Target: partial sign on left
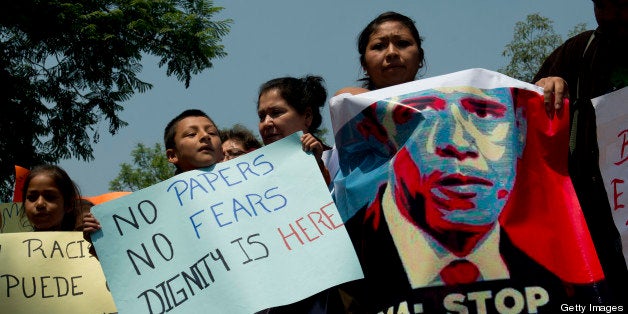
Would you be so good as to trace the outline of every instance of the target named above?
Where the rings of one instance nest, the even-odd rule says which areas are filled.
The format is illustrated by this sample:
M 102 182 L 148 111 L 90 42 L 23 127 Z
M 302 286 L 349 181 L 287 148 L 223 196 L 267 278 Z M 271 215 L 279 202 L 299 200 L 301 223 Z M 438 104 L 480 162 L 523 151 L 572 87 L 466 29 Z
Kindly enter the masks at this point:
M 84 240 L 81 232 L 23 232 L 0 234 L 0 302 L 1 306 L 0 313 L 117 313 L 113 298 L 108 290 L 104 276 L 98 260 L 89 254 L 89 243 Z
M 0 206 L 0 233 L 25 232 L 29 232 L 34 230 L 27 218 L 23 213 L 21 203 L 2 203 Z

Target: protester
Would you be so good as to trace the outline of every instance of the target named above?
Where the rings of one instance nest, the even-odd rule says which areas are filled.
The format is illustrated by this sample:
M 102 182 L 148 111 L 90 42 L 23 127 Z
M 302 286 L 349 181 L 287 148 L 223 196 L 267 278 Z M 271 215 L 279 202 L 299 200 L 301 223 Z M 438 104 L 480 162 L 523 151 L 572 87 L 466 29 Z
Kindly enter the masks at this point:
M 357 47 L 360 63 L 364 72 L 364 77 L 360 79 L 363 87 L 345 87 L 337 91 L 335 95 L 346 93 L 355 95 L 378 89 L 409 82 L 415 80 L 419 70 L 425 66 L 425 57 L 420 34 L 413 20 L 407 16 L 393 11 L 389 11 L 380 14 L 368 23 L 360 33 L 357 40 Z M 339 170 L 338 151 L 335 145 L 326 156 L 325 165 L 330 171 L 330 177 L 335 178 Z M 341 191 L 346 187 L 342 186 L 335 187 L 336 182 L 332 182 L 330 186 L 334 194 L 337 188 Z
M 302 78 L 284 77 L 273 79 L 265 83 L 260 87 L 257 106 L 259 121 L 259 131 L 264 144 L 268 145 L 293 133 L 299 131 L 303 132 L 301 139 L 304 151 L 313 153 L 315 157 L 326 182 L 330 183 L 329 174 L 322 161 L 322 152 L 331 149 L 315 136 L 322 122 L 322 116 L 320 110 L 325 104 L 327 93 L 321 77 L 308 75 Z
M 359 36 L 357 45 L 360 56 L 360 62 L 366 76 L 360 80 L 364 83 L 362 87 L 346 87 L 340 90 L 336 94 L 348 93 L 355 94 L 408 82 L 415 80 L 417 73 L 425 64 L 424 52 L 421 46 L 422 40 L 413 20 L 406 16 L 395 12 L 386 12 L 381 14 L 369 23 L 362 31 Z
M 261 147 L 261 143 L 250 130 L 240 124 L 236 124 L 230 129 L 225 129 L 220 131 L 220 135 L 222 143 L 222 149 L 224 158 L 223 161 L 231 160 L 232 159 L 245 154 Z
M 550 116 L 562 110 L 563 97 L 570 97 L 570 116 L 572 123 L 569 158 L 569 172 L 584 214 L 601 263 L 615 300 L 625 302 L 628 291 L 628 272 L 622 252 L 621 238 L 613 221 L 611 208 L 605 190 L 599 167 L 599 153 L 597 139 L 595 113 L 591 99 L 628 86 L 628 0 L 594 0 L 594 12 L 598 25 L 597 29 L 586 31 L 569 39 L 547 58 L 533 80 L 538 85 L 544 87 L 547 110 Z
M 412 19 L 399 13 L 390 11 L 381 14 L 369 23 L 361 32 L 358 37 L 357 46 L 361 65 L 366 76 L 359 80 L 363 82 L 363 87 L 345 87 L 337 91 L 335 95 L 349 93 L 354 95 L 415 80 L 418 72 L 425 64 L 424 52 L 421 45 L 422 39 Z M 335 146 L 325 154 L 324 162 L 330 173 L 332 180 L 338 171 L 338 156 Z M 334 183 L 329 186 L 333 189 Z
M 219 132 L 217 126 L 210 117 L 201 110 L 193 109 L 189 109 L 184 111 L 171 120 L 164 129 L 164 140 L 168 161 L 176 166 L 175 174 L 179 174 L 186 171 L 209 167 L 223 160 L 221 142 Z M 101 229 L 100 222 L 90 213 L 84 215 L 84 232 L 85 238 L 89 240 L 89 235 L 97 230 Z
M 54 165 L 40 165 L 31 170 L 25 180 L 22 190 L 22 203 L 23 211 L 34 228 L 35 231 L 79 231 L 83 229 L 81 215 L 80 193 L 78 188 L 68 175 L 61 167 Z
M 211 118 L 201 110 L 191 109 L 183 112 L 170 121 L 167 125 L 164 131 L 164 140 L 168 161 L 176 166 L 176 174 L 195 169 L 210 167 L 223 159 L 219 130 Z

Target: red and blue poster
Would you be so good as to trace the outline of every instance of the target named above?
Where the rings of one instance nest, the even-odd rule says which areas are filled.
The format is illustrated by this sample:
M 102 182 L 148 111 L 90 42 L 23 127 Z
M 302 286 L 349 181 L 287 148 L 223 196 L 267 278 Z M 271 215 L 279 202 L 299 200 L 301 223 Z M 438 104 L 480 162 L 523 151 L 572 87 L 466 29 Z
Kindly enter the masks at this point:
M 544 110 L 542 88 L 479 68 L 394 86 L 358 95 L 341 94 L 330 101 L 339 165 L 333 184 L 334 198 L 359 257 L 366 278 L 341 286 L 354 312 L 365 313 L 557 313 L 563 311 L 593 310 L 604 298 L 604 276 L 567 171 L 569 128 L 568 108 L 550 119 Z

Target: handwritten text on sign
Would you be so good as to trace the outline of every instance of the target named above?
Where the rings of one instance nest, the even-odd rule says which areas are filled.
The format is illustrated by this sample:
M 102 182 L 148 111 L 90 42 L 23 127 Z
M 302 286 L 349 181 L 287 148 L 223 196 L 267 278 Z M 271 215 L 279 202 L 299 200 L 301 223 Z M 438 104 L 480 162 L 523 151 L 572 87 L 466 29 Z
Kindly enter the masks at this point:
M 628 202 L 628 119 L 628 87 L 602 96 L 592 100 L 596 113 L 597 135 L 598 139 L 600 168 L 608 198 L 612 209 L 614 222 L 622 238 L 624 256 L 628 263 L 628 210 L 626 206 Z
M 33 228 L 28 219 L 24 213 L 22 207 L 22 203 L 0 203 L 0 233 L 22 232 L 26 232 L 33 231 Z
M 360 278 L 362 273 L 353 248 L 314 159 L 302 151 L 299 135 L 294 135 L 236 159 L 201 170 L 190 171 L 128 196 L 105 203 L 92 209 L 104 228 L 94 236 L 96 248 L 118 309 L 122 312 L 144 313 L 179 312 L 207 312 L 246 313 L 297 301 L 333 285 Z
M 77 311 L 88 313 L 113 313 L 117 312 L 110 293 L 107 289 L 104 276 L 100 267 L 98 260 L 89 254 L 89 243 L 84 240 L 81 232 L 25 232 L 0 234 L 0 295 L 1 312 L 10 313 L 63 313 L 73 309 Z

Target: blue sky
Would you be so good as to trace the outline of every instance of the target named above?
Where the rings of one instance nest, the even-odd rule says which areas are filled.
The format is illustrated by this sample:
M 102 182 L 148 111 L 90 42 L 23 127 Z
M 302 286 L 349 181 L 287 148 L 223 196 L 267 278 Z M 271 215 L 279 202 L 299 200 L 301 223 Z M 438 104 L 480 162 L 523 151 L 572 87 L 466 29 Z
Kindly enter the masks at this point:
M 524 21 L 528 14 L 538 13 L 554 21 L 554 28 L 563 38 L 577 23 L 586 23 L 589 29 L 596 28 L 592 2 L 584 0 L 431 0 L 383 1 L 355 0 L 279 1 L 221 0 L 213 3 L 224 8 L 217 18 L 232 18 L 231 32 L 222 41 L 229 56 L 214 61 L 214 67 L 193 78 L 188 89 L 174 78 L 165 76 L 165 68 L 158 68 L 156 58 L 146 57 L 140 78 L 155 85 L 148 92 L 137 95 L 124 104 L 125 109 L 119 116 L 130 124 L 111 137 L 105 124 L 99 125 L 100 141 L 94 147 L 94 161 L 64 160 L 60 164 L 80 186 L 83 195 L 91 196 L 108 192 L 108 184 L 119 172 L 121 163 L 131 163 L 130 153 L 137 143 L 152 144 L 163 141 L 163 129 L 169 120 L 185 109 L 195 108 L 205 110 L 222 129 L 239 122 L 257 133 L 256 99 L 259 86 L 267 80 L 282 76 L 321 75 L 325 80 L 329 95 L 346 86 L 355 86 L 361 74 L 356 46 L 357 35 L 368 22 L 384 11 L 396 11 L 414 19 L 422 37 L 427 63 L 426 69 L 421 70 L 422 77 L 431 77 L 471 68 L 499 69 L 508 62 L 501 54 L 504 48 L 512 39 L 515 22 Z M 324 109 L 323 126 L 331 130 L 327 105 Z

